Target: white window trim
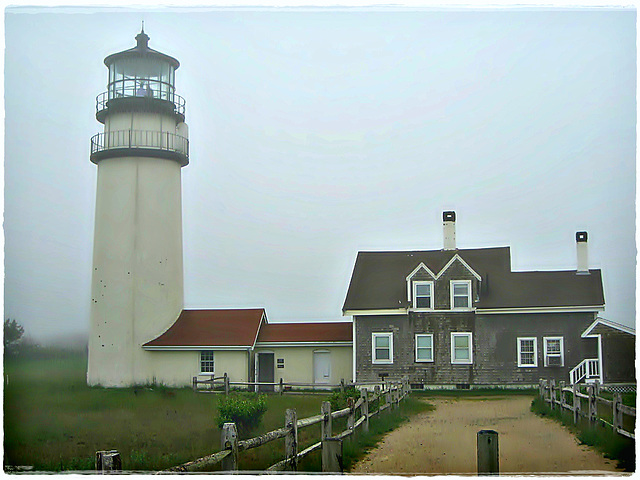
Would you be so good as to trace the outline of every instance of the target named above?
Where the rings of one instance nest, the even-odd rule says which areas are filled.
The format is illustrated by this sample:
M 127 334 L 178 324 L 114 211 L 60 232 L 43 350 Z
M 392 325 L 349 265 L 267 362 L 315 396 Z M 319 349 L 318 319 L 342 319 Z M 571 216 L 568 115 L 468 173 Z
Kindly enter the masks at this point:
M 561 363 L 558 367 L 564 367 L 564 341 L 562 336 L 556 336 L 552 337 L 543 337 L 544 357 L 544 367 L 550 366 L 548 364 L 548 359 L 547 344 L 548 340 L 560 340 L 560 357 Z M 555 353 L 554 356 L 558 356 Z M 552 366 L 555 367 L 557 366 Z
M 201 375 L 213 375 L 215 371 L 215 351 L 211 350 L 201 350 L 199 356 L 199 370 Z M 211 352 L 212 356 L 212 360 L 209 361 L 213 362 L 213 371 L 209 372 L 204 372 L 202 368 L 203 364 L 203 353 L 205 353 L 206 352 Z M 208 361 L 210 360 L 206 360 L 204 361 Z
M 434 351 L 433 334 L 415 334 L 415 361 L 418 362 L 434 362 Z M 429 359 L 419 359 L 418 354 L 418 337 L 430 337 L 431 339 L 431 358 Z
M 373 364 L 393 364 L 393 332 L 372 332 L 372 353 L 371 358 Z M 382 359 L 380 360 L 376 359 L 376 346 L 375 341 L 376 337 L 389 337 L 389 359 Z
M 473 349 L 472 332 L 451 332 L 451 364 L 473 364 Z M 468 345 L 469 343 L 469 360 L 457 360 L 453 357 L 455 357 L 455 353 L 454 338 L 457 336 L 467 336 L 469 340 Z
M 517 349 L 518 367 L 526 368 L 527 367 L 532 368 L 538 366 L 538 358 L 537 341 L 537 337 L 517 337 Z M 523 341 L 533 340 L 534 360 L 534 364 L 526 364 L 522 363 L 522 359 L 521 354 L 522 353 L 521 346 Z
M 415 280 L 417 281 L 413 281 L 413 295 L 412 300 L 413 310 L 420 311 L 430 311 L 434 309 L 434 281 L 421 281 Z M 430 307 L 423 307 L 417 308 L 416 294 L 418 285 L 423 285 L 425 284 L 429 284 L 431 289 L 430 302 Z
M 450 280 L 450 309 L 457 311 L 468 311 L 472 310 L 472 289 L 471 280 Z M 468 288 L 468 307 L 460 307 L 454 308 L 454 284 L 467 284 Z

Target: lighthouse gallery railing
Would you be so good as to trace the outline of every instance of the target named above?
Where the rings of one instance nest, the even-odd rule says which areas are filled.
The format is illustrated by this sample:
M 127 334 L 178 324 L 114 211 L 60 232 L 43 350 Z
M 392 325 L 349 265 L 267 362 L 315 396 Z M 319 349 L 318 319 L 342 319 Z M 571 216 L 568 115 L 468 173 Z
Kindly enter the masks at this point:
M 139 130 L 119 130 L 96 134 L 91 139 L 91 155 L 105 150 L 126 148 L 133 149 L 155 149 L 176 152 L 180 153 L 188 157 L 189 153 L 189 143 L 188 139 L 175 133 L 155 131 Z

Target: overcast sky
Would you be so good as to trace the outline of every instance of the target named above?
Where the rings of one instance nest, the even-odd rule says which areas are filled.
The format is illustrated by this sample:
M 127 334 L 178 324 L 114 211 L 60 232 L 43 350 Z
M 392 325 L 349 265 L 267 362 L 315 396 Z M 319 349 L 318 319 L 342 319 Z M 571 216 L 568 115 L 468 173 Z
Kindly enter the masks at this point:
M 358 250 L 442 249 L 442 210 L 456 210 L 459 248 L 511 245 L 513 270 L 576 269 L 575 231 L 588 230 L 590 266 L 603 269 L 607 319 L 635 327 L 636 15 L 634 9 L 471 10 L 397 9 L 223 9 L 141 10 L 8 8 L 5 12 L 5 317 L 16 318 L 35 339 L 88 333 L 96 167 L 89 160 L 91 136 L 102 130 L 95 118 L 96 96 L 106 90 L 107 70 L 102 60 L 109 54 L 133 47 L 143 19 L 150 47 L 178 58 L 177 92 L 187 100 L 186 118 L 190 131 L 190 164 L 182 170 L 185 301 L 186 308 L 265 307 L 270 321 L 338 320 Z

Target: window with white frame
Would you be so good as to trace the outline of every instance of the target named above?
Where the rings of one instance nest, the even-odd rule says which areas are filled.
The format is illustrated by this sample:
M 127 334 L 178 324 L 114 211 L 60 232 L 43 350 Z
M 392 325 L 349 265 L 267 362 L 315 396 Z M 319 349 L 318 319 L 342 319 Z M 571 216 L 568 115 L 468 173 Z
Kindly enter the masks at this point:
M 564 366 L 564 356 L 563 337 L 544 337 L 544 366 Z
M 518 363 L 518 367 L 537 367 L 537 338 L 533 337 L 520 337 L 517 339 Z
M 214 351 L 200 351 L 200 374 L 210 374 L 214 373 Z
M 389 364 L 393 363 L 393 334 L 389 332 L 390 333 L 372 333 L 372 363 L 377 364 Z
M 433 309 L 433 287 L 434 283 L 431 281 L 414 281 L 413 284 L 414 308 L 419 309 Z
M 463 280 L 461 281 L 451 281 L 450 287 L 451 299 L 451 309 L 471 309 L 471 280 Z
M 433 362 L 433 334 L 415 334 L 416 362 Z
M 451 333 L 451 363 L 456 364 L 472 364 L 472 333 L 463 332 L 465 333 Z

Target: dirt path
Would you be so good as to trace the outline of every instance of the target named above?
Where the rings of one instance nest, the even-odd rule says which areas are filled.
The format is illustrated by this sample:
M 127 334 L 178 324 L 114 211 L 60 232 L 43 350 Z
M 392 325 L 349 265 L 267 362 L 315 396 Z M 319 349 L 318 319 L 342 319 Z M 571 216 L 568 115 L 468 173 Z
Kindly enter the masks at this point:
M 418 415 L 410 422 L 388 434 L 379 445 L 352 469 L 350 473 L 361 474 L 373 473 L 404 474 L 476 474 L 476 434 L 481 429 L 493 429 L 499 433 L 500 473 L 564 473 L 573 472 L 578 475 L 589 473 L 623 473 L 615 468 L 615 462 L 604 458 L 600 453 L 588 447 L 579 445 L 573 434 L 554 421 L 542 418 L 530 412 L 531 397 L 524 396 L 454 399 L 435 398 L 428 401 L 436 406 L 436 410 Z

